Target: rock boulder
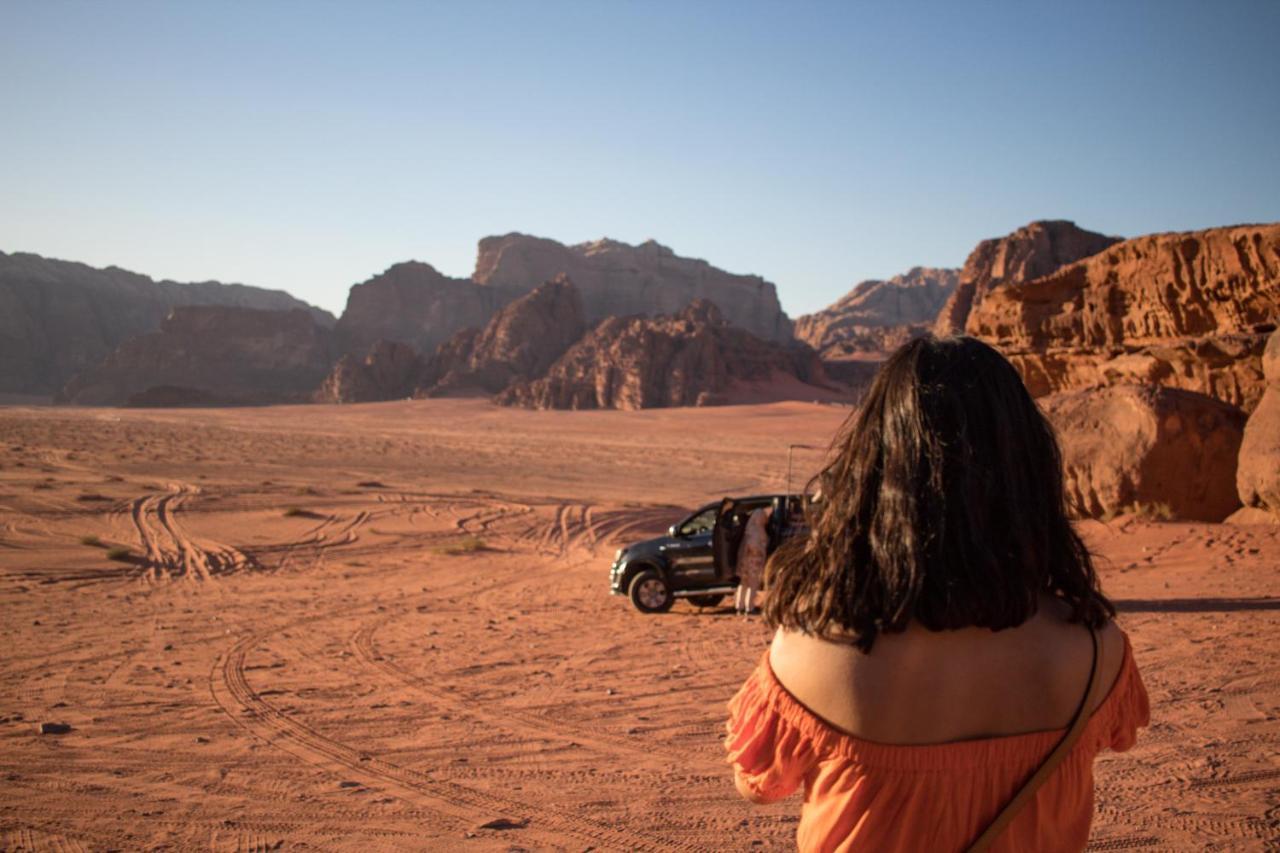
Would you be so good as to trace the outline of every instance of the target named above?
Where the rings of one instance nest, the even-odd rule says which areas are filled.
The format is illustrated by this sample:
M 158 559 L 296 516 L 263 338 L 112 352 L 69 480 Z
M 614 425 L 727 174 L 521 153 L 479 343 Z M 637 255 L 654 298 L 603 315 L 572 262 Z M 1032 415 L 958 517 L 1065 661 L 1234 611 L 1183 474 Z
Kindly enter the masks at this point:
M 1236 463 L 1246 416 L 1240 409 L 1201 394 L 1159 386 L 1118 385 L 1051 396 L 1041 401 L 1043 410 L 1056 429 L 1062 449 L 1068 506 L 1081 517 L 1102 517 L 1142 508 L 1175 518 L 1218 522 L 1240 506 L 1236 491 Z
M 1245 506 L 1269 512 L 1273 520 L 1280 521 L 1280 330 L 1271 334 L 1261 359 L 1266 385 L 1259 404 L 1249 418 L 1244 430 L 1237 471 L 1237 486 L 1240 499 Z

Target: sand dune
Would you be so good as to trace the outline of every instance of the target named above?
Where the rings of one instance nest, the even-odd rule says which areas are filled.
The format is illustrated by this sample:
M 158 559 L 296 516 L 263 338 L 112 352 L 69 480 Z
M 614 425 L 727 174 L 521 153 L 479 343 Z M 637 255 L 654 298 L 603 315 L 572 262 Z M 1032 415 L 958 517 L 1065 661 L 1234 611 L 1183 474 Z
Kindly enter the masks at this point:
M 761 624 L 680 604 L 664 617 L 643 616 L 607 593 L 607 566 L 615 546 L 662 530 L 688 508 L 726 494 L 784 488 L 788 443 L 824 444 L 848 410 L 800 403 L 632 412 L 543 412 L 503 409 L 478 400 L 434 400 L 352 406 L 166 411 L 0 409 L 0 733 L 0 849 L 454 849 L 651 850 L 788 849 L 799 801 L 758 809 L 738 799 L 718 745 L 726 702 L 769 639 Z M 1134 751 L 1099 763 L 1094 849 L 1261 849 L 1280 832 L 1279 787 L 1280 528 L 1146 522 L 1125 518 L 1083 527 L 1134 642 L 1153 700 L 1153 722 Z M 816 466 L 821 454 L 798 450 L 796 483 Z M 37 734 L 41 721 L 69 724 L 67 734 Z

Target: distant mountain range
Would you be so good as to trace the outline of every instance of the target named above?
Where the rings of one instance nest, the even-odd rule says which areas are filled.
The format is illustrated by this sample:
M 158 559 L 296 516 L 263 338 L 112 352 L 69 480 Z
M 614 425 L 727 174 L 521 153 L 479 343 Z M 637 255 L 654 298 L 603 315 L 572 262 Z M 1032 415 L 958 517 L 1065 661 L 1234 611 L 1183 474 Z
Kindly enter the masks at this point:
M 730 400 L 725 387 L 772 382 L 810 400 L 835 382 L 854 398 L 890 350 L 917 335 L 965 333 L 993 342 L 1009 356 L 1034 394 L 1129 382 L 1169 385 L 1209 395 L 1249 411 L 1256 406 L 1263 389 L 1262 344 L 1280 315 L 1280 224 L 1238 226 L 1123 240 L 1047 219 L 979 243 L 961 270 L 916 268 L 887 280 L 863 282 L 831 306 L 793 322 L 781 309 L 774 284 L 756 276 L 732 274 L 651 241 L 635 246 L 607 239 L 572 246 L 516 233 L 483 239 L 472 277 L 451 279 L 424 262 L 402 262 L 352 287 L 340 319 L 280 291 L 211 282 L 183 284 L 27 254 L 0 254 L 0 393 L 46 396 L 83 404 L 199 404 L 368 399 L 415 393 L 488 393 L 525 406 L 644 406 Z M 553 279 L 562 279 L 573 297 L 523 299 Z

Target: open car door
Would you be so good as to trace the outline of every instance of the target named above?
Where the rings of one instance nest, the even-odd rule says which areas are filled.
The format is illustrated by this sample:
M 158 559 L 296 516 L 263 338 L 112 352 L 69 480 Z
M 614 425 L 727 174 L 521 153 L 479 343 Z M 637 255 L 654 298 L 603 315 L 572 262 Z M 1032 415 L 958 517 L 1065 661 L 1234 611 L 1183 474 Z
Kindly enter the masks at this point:
M 733 499 L 726 496 L 722 501 L 718 510 L 712 536 L 713 556 L 716 577 L 718 581 L 727 582 L 736 576 L 736 565 L 737 547 L 741 538 L 741 530 L 736 528 L 736 521 L 739 514 L 735 511 L 738 503 Z

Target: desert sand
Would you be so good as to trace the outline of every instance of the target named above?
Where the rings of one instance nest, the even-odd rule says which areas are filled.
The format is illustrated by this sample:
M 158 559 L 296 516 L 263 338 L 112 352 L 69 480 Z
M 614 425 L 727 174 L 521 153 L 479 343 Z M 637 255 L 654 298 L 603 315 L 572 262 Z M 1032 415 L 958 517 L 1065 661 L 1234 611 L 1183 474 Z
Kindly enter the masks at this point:
M 799 798 L 761 809 L 738 798 L 720 748 L 725 703 L 765 649 L 769 631 L 758 621 L 680 603 L 666 616 L 644 616 L 607 591 L 607 568 L 617 545 L 658 532 L 691 508 L 724 495 L 783 488 L 788 442 L 824 446 L 848 409 L 802 403 L 632 412 L 538 412 L 495 407 L 483 400 L 432 400 L 344 406 L 152 411 L 8 407 L 0 413 L 0 849 L 650 850 L 786 849 L 792 845 Z M 1092 849 L 1261 850 L 1280 838 L 1280 527 L 1151 522 L 1123 517 L 1082 525 L 1138 657 L 1153 702 L 1152 723 L 1132 752 L 1099 759 Z M 818 452 L 796 451 L 797 483 L 821 461 Z M 39 734 L 47 721 L 71 726 L 64 734 Z

